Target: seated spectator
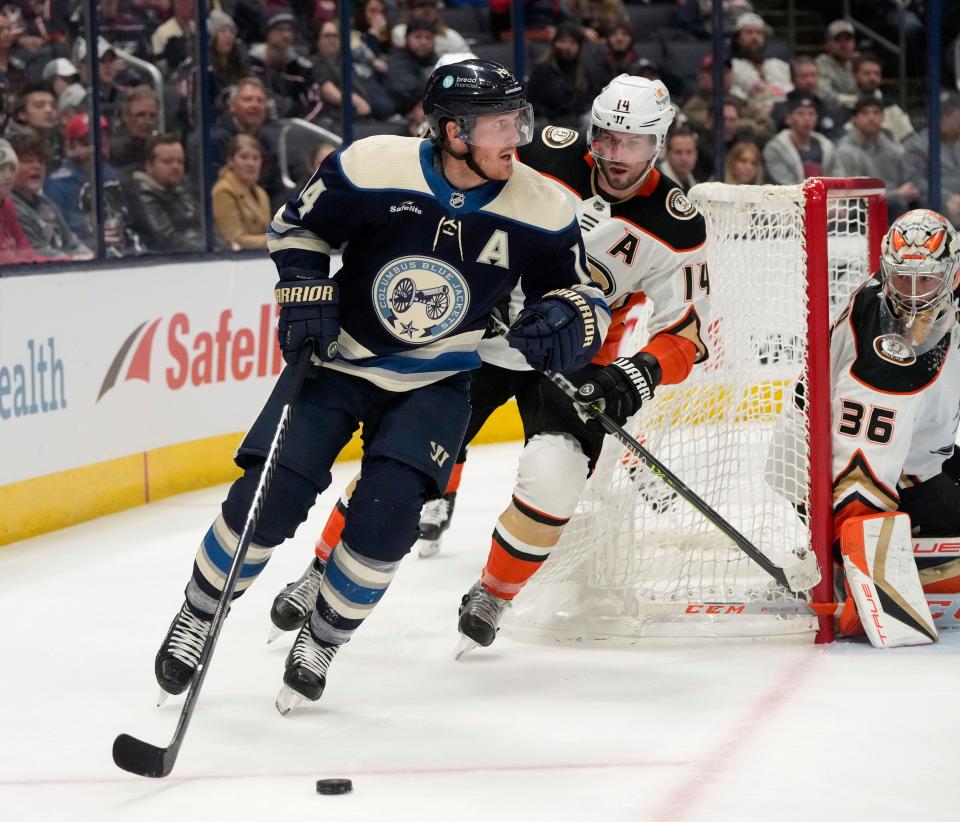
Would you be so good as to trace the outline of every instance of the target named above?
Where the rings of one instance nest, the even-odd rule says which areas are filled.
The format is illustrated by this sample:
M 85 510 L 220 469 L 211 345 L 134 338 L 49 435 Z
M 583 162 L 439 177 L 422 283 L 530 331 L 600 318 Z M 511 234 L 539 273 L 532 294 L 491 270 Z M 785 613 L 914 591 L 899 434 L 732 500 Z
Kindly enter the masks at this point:
M 263 162 L 259 183 L 270 195 L 271 201 L 278 205 L 286 193 L 278 171 L 275 128 L 267 122 L 268 105 L 266 93 L 262 82 L 255 77 L 248 77 L 239 81 L 231 90 L 228 97 L 227 108 L 211 129 L 212 161 L 214 168 L 219 169 L 224 164 L 226 146 L 235 135 L 245 133 L 256 138 L 261 145 Z M 190 141 L 191 156 L 200 156 L 200 134 L 195 132 Z
M 91 190 L 94 167 L 92 135 L 90 129 L 90 119 L 86 113 L 76 114 L 67 122 L 64 133 L 64 159 L 60 166 L 49 174 L 44 184 L 44 192 L 62 213 L 69 227 L 89 249 L 96 248 L 96 234 L 92 209 L 84 209 L 84 202 L 92 203 Z M 105 161 L 109 158 L 109 125 L 105 118 L 101 118 L 101 146 Z M 102 170 L 104 185 L 118 182 L 117 173 L 110 165 L 103 163 Z
M 314 81 L 312 64 L 307 58 L 299 56 L 293 46 L 295 35 L 295 16 L 288 10 L 274 12 L 266 21 L 266 41 L 251 48 L 249 56 L 250 73 L 262 81 L 278 118 L 314 119 L 319 110 L 317 89 Z
M 268 194 L 256 183 L 261 172 L 262 158 L 261 148 L 256 138 L 241 134 L 233 138 L 227 146 L 227 161 L 216 184 L 212 190 L 212 206 L 214 219 L 218 233 L 233 251 L 266 248 L 266 230 L 272 216 Z
M 738 185 L 761 185 L 764 181 L 764 169 L 760 150 L 755 144 L 748 142 L 739 142 L 734 144 L 727 154 L 724 170 L 724 183 Z
M 783 101 L 792 87 L 789 65 L 779 58 L 765 57 L 767 41 L 767 28 L 762 18 L 755 13 L 745 13 L 737 19 L 732 45 L 733 54 L 731 95 L 750 101 L 765 115 L 770 115 L 775 104 Z
M 581 28 L 573 24 L 564 23 L 557 28 L 551 48 L 533 68 L 528 85 L 528 99 L 533 106 L 539 124 L 547 123 L 579 129 L 583 127 L 584 116 L 589 112 L 594 98 L 602 89 L 598 79 L 591 79 L 583 57 L 584 36 Z
M 851 122 L 851 129 L 837 144 L 837 153 L 846 174 L 855 177 L 875 177 L 883 180 L 887 190 L 888 217 L 892 220 L 914 207 L 919 199 L 919 191 L 915 184 L 906 177 L 903 149 L 883 132 L 884 111 L 881 101 L 871 95 L 863 95 L 857 102 Z
M 592 42 L 599 42 L 609 35 L 614 25 L 622 21 L 627 16 L 623 4 L 620 0 L 574 0 L 573 4 L 572 13 L 577 23 L 583 28 L 586 39 Z
M 729 97 L 724 100 L 722 129 L 723 133 L 724 154 L 728 153 L 736 142 L 756 142 L 751 123 L 742 119 L 740 115 L 743 102 L 735 98 Z M 707 111 L 704 129 L 698 134 L 698 161 L 694 172 L 698 180 L 715 179 L 714 122 L 712 106 Z
M 57 99 L 56 105 L 58 125 L 58 131 L 61 132 L 71 118 L 77 114 L 82 113 L 86 108 L 87 91 L 80 83 L 73 83 L 64 90 Z
M 434 36 L 432 22 L 422 18 L 412 18 L 408 21 L 404 48 L 392 51 L 388 59 L 387 90 L 391 95 L 397 111 L 404 116 L 417 106 L 422 98 L 427 80 L 437 59 L 434 49 Z
M 824 52 L 817 56 L 816 63 L 820 76 L 819 96 L 827 100 L 851 108 L 857 99 L 857 91 L 853 71 L 852 59 L 856 53 L 855 31 L 851 23 L 843 19 L 836 19 L 828 25 L 825 32 Z
M 623 73 L 636 75 L 639 56 L 635 47 L 635 40 L 633 26 L 629 19 L 620 19 L 611 25 L 606 36 L 605 45 L 594 51 L 594 57 L 604 84 Z
M 708 111 L 713 108 L 713 55 L 708 53 L 705 57 L 697 76 L 698 91 L 688 99 L 682 110 L 692 128 L 698 132 L 704 130 Z M 751 101 L 739 101 L 738 106 L 738 114 L 739 127 L 748 131 L 752 140 L 760 146 L 774 134 L 772 119 L 759 111 Z M 725 94 L 730 92 L 732 81 L 732 62 L 728 57 L 725 61 L 724 80 L 724 88 Z
M 60 138 L 56 113 L 56 100 L 49 85 L 43 82 L 27 83 L 16 102 L 13 111 L 13 119 L 7 125 L 5 134 L 8 138 L 14 135 L 28 133 L 40 136 L 46 144 L 52 156 L 59 156 L 61 151 Z
M 447 27 L 438 8 L 439 0 L 409 0 L 409 17 L 426 19 L 432 23 L 434 34 L 434 50 L 437 56 L 453 53 L 469 52 L 469 46 L 464 38 L 456 31 Z M 405 44 L 406 23 L 400 23 L 392 28 L 392 43 L 395 48 L 403 48 Z
M 883 79 L 881 61 L 875 54 L 864 53 L 856 57 L 853 63 L 854 77 L 858 95 L 869 94 L 880 100 L 884 110 L 884 128 L 896 142 L 902 144 L 915 130 L 909 116 L 897 103 L 891 95 L 882 91 L 880 87 Z
M 124 70 L 123 62 L 118 58 L 114 47 L 102 37 L 98 39 L 98 69 L 100 81 L 100 104 L 101 112 L 109 121 L 113 122 L 124 98 L 138 81 L 137 75 Z
M 667 133 L 664 158 L 657 166 L 661 173 L 677 183 L 685 194 L 690 188 L 698 182 L 693 173 L 697 163 L 697 139 L 693 132 L 686 126 L 676 126 Z
M 338 132 L 342 118 L 342 99 L 341 90 L 342 82 L 340 52 L 340 31 L 336 22 L 328 21 L 322 25 L 318 36 L 315 63 L 315 76 L 323 106 L 323 115 Z M 362 57 L 353 59 L 352 86 L 353 90 L 352 97 L 353 111 L 356 118 L 373 118 L 384 121 L 395 112 L 393 100 L 385 88 L 381 85 L 374 67 Z
M 785 128 L 785 120 L 787 109 L 791 100 L 802 97 L 813 100 L 817 109 L 817 121 L 816 130 L 835 142 L 843 135 L 843 126 L 848 116 L 846 111 L 834 102 L 822 99 L 817 93 L 819 85 L 819 72 L 815 61 L 811 57 L 800 56 L 791 61 L 791 76 L 794 88 L 788 93 L 785 101 L 774 107 L 773 118 L 778 130 Z
M 787 127 L 768 142 L 763 150 L 763 157 L 769 179 L 775 184 L 784 185 L 798 184 L 808 178 L 821 176 L 834 177 L 844 176 L 844 169 L 837 156 L 836 149 L 829 139 L 814 130 L 817 114 L 815 102 L 810 98 L 796 98 L 790 102 L 786 119 Z
M 140 4 L 116 0 L 98 0 L 99 34 L 117 48 L 140 59 L 149 60 L 152 55 L 148 33 L 154 26 L 150 23 L 147 13 Z
M 196 0 L 171 0 L 172 16 L 154 31 L 151 40 L 152 53 L 164 72 L 170 74 L 185 61 L 196 53 L 196 21 L 197 13 Z
M 89 259 L 93 256 L 91 250 L 85 246 L 67 224 L 65 218 L 57 207 L 42 191 L 47 171 L 47 149 L 42 140 L 35 135 L 21 134 L 11 138 L 10 143 L 17 155 L 19 163 L 12 195 L 20 225 L 24 234 L 38 255 L 50 259 Z
M 15 205 L 11 196 L 17 174 L 18 162 L 16 154 L 8 141 L 0 139 L 0 266 L 37 261 L 37 255 L 21 228 Z
M 147 157 L 143 170 L 134 172 L 128 192 L 133 208 L 133 227 L 143 238 L 150 252 L 173 252 L 202 251 L 205 245 L 199 204 L 185 186 L 185 153 L 179 137 L 173 134 L 163 134 L 152 138 L 148 144 Z
M 5 98 L 14 98 L 19 95 L 29 79 L 26 63 L 13 53 L 16 41 L 16 35 L 14 27 L 8 15 L 0 9 L 0 97 Z M 3 105 L 1 114 L 6 111 L 7 107 Z
M 565 11 L 564 4 L 555 0 L 524 0 L 525 18 L 525 39 L 529 42 L 552 42 L 558 26 L 565 22 L 573 22 Z M 502 42 L 511 42 L 513 38 L 511 10 L 512 0 L 489 0 L 492 35 Z
M 80 82 L 80 75 L 76 67 L 67 58 L 57 58 L 47 63 L 43 70 L 42 77 L 43 81 L 49 85 L 55 97 L 59 98 L 63 91 L 72 84 Z
M 111 158 L 114 166 L 122 172 L 130 172 L 142 166 L 146 158 L 146 148 L 148 140 L 156 133 L 159 113 L 159 100 L 154 90 L 145 85 L 139 85 L 130 90 L 123 102 L 120 111 L 120 128 L 112 143 Z
M 391 31 L 388 23 L 386 6 L 382 0 L 362 0 L 354 5 L 353 31 L 357 33 L 361 42 L 369 49 L 374 58 L 384 58 L 391 49 Z M 357 49 L 351 37 L 351 50 Z
M 15 33 L 17 56 L 26 64 L 26 72 L 33 80 L 40 76 L 43 66 L 58 55 L 51 37 L 51 10 L 59 4 L 39 2 L 35 0 L 4 0 L 3 10 L 10 22 Z
M 960 96 L 955 92 L 942 92 L 941 97 L 940 140 L 940 164 L 942 201 L 949 204 L 953 197 L 960 195 Z M 904 144 L 907 179 L 912 180 L 919 190 L 921 205 L 929 205 L 929 129 L 925 128 L 909 136 Z
M 247 64 L 247 55 L 242 43 L 238 40 L 236 24 L 230 16 L 222 12 L 214 10 L 210 12 L 207 22 L 211 68 L 211 96 L 215 106 L 221 111 L 225 105 L 229 88 L 248 75 L 250 70 Z

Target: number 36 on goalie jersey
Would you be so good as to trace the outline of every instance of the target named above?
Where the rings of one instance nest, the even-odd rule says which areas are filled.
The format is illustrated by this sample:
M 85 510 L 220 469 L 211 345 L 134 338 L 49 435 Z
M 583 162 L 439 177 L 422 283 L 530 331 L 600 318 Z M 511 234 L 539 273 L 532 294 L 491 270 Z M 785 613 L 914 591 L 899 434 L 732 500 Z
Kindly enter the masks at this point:
M 836 323 L 831 334 L 832 434 L 835 528 L 837 533 L 846 519 L 875 512 L 896 510 L 899 506 L 899 488 L 931 479 L 941 472 L 944 461 L 952 455 L 960 418 L 960 328 L 955 327 L 931 350 L 918 356 L 880 328 L 879 302 L 882 298 L 879 280 L 875 277 L 855 294 L 849 306 Z

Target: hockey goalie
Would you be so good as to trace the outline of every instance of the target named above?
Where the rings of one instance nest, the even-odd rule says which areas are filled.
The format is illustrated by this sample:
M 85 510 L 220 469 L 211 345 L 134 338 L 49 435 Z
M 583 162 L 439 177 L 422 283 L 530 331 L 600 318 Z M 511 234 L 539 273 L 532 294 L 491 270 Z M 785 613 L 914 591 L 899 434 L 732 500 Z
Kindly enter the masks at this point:
M 913 210 L 894 221 L 881 245 L 881 269 L 860 287 L 836 321 L 831 334 L 833 483 L 835 559 L 842 564 L 838 592 L 845 600 L 837 628 L 842 636 L 866 635 L 876 648 L 936 642 L 937 632 L 924 593 L 960 593 L 960 560 L 914 560 L 913 537 L 960 535 L 960 457 L 954 456 L 960 410 L 960 328 L 956 325 L 960 279 L 960 238 L 944 216 L 929 210 Z

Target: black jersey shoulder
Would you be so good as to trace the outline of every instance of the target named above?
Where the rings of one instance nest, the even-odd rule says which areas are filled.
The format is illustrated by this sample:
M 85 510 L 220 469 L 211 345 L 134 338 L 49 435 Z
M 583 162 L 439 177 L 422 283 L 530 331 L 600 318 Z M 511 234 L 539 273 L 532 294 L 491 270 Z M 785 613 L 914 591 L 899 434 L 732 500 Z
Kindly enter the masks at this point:
M 586 159 L 587 145 L 585 136 L 570 128 L 549 125 L 537 131 L 531 143 L 516 149 L 520 161 L 539 172 L 559 181 L 572 190 L 582 199 L 592 196 L 590 180 L 593 166 Z
M 654 170 L 648 179 L 649 184 L 630 199 L 612 205 L 611 214 L 633 223 L 645 232 L 656 237 L 676 251 L 693 250 L 706 242 L 706 227 L 704 217 L 676 182 Z
M 908 394 L 920 391 L 936 380 L 946 357 L 951 338 L 948 333 L 931 351 L 915 357 L 881 329 L 880 302 L 883 298 L 879 275 L 874 275 L 870 282 L 856 292 L 852 300 L 848 319 L 855 343 L 855 358 L 850 370 L 857 380 L 881 392 L 893 394 Z

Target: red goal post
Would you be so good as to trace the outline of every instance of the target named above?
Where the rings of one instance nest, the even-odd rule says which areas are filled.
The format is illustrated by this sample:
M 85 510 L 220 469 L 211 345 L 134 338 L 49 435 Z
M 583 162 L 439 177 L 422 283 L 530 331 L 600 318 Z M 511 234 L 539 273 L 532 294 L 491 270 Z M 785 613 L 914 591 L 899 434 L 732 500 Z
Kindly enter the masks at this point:
M 832 491 L 829 327 L 855 288 L 876 270 L 887 219 L 885 189 L 881 180 L 813 178 L 798 186 L 732 186 L 715 183 L 696 185 L 689 194 L 707 218 L 710 315 L 703 325 L 712 356 L 679 386 L 662 386 L 626 428 L 775 563 L 785 566 L 795 554 L 814 550 L 822 569 L 822 583 L 801 598 L 779 586 L 609 437 L 594 473 L 557 548 L 505 617 L 504 630 L 522 640 L 632 640 L 648 636 L 750 636 L 808 634 L 820 642 L 833 640 L 832 616 L 812 616 L 811 604 L 834 601 L 832 566 Z M 621 351 L 636 351 L 646 340 L 647 305 L 638 307 L 635 330 L 625 334 Z M 784 437 L 785 417 L 801 436 Z M 805 397 L 801 404 L 793 402 L 796 391 Z

